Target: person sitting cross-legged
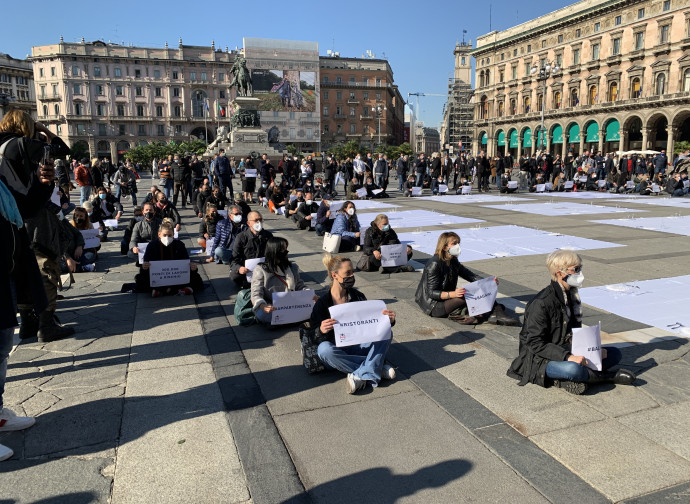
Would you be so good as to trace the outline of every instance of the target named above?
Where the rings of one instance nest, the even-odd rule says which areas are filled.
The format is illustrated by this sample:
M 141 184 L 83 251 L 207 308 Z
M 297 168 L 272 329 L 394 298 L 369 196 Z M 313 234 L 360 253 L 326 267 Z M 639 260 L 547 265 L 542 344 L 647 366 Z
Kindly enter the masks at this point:
M 382 267 L 381 258 L 382 260 L 381 249 L 382 245 L 390 245 L 401 244 L 395 231 L 390 226 L 388 217 L 383 214 L 379 214 L 375 218 L 365 233 L 363 248 L 363 254 L 358 263 L 358 268 L 363 271 L 378 271 L 381 267 L 381 273 L 413 272 L 414 268 L 410 265 L 394 266 Z M 412 258 L 412 248 L 408 245 L 406 249 L 407 257 L 408 262 Z
M 582 306 L 578 291 L 584 280 L 582 269 L 582 261 L 579 255 L 570 250 L 558 250 L 547 257 L 546 264 L 551 276 L 551 283 L 534 297 L 526 306 L 523 325 L 519 340 L 519 355 L 512 363 L 507 374 L 518 381 L 521 386 L 532 383 L 545 387 L 553 385 L 574 394 L 582 394 L 587 390 L 589 385 L 598 383 L 631 384 L 636 378 L 634 374 L 627 370 L 610 371 L 609 369 L 619 363 L 622 357 L 621 351 L 614 347 L 602 347 L 602 373 L 587 367 L 587 360 L 584 356 L 572 354 L 572 341 L 573 329 L 582 327 Z

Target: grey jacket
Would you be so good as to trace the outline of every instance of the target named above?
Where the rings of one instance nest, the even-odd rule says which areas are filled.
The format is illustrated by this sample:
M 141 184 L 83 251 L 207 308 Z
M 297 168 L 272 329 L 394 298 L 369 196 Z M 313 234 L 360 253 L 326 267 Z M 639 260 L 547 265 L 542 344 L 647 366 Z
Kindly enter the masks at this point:
M 262 264 L 257 265 L 253 272 L 251 286 L 251 300 L 254 313 L 264 304 L 272 304 L 272 292 L 300 291 L 305 288 L 304 283 L 300 277 L 298 267 L 295 263 L 291 263 L 290 267 L 286 274 L 281 279 L 275 275 L 268 272 Z
M 154 219 L 150 222 L 145 219 L 136 223 L 132 230 L 132 234 L 129 246 L 130 251 L 140 243 L 147 243 L 157 236 L 159 226 L 162 222 L 160 218 L 154 217 Z

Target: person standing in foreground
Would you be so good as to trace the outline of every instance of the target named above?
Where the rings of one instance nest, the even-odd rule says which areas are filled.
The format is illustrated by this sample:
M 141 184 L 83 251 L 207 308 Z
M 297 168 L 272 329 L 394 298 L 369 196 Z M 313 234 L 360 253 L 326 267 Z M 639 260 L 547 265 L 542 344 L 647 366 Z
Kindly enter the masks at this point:
M 621 351 L 614 347 L 602 347 L 602 373 L 586 367 L 588 361 L 584 356 L 574 355 L 571 351 L 573 329 L 582 327 L 582 307 L 578 291 L 584 280 L 581 257 L 574 252 L 567 250 L 557 250 L 547 257 L 546 265 L 551 275 L 551 283 L 526 305 L 523 328 L 520 334 L 519 355 L 512 363 L 507 373 L 510 377 L 519 380 L 519 385 L 523 386 L 530 382 L 544 387 L 555 386 L 577 395 L 584 393 L 589 385 L 598 383 L 631 384 L 637 378 L 629 370 L 607 371 L 613 366 L 619 363 L 622 357 Z
M 392 339 L 338 348 L 335 344 L 335 333 L 333 328 L 337 321 L 331 317 L 329 310 L 331 306 L 343 304 L 349 302 L 366 301 L 364 294 L 354 288 L 355 279 L 353 265 L 349 258 L 325 254 L 323 261 L 331 281 L 331 286 L 328 292 L 319 298 L 313 309 L 310 322 L 322 340 L 316 352 L 327 368 L 347 373 L 346 390 L 350 395 L 370 384 L 376 388 L 381 379 L 393 380 L 396 376 L 395 368 L 385 363 L 385 357 Z M 395 325 L 395 311 L 383 310 L 383 314 L 389 317 L 391 326 Z

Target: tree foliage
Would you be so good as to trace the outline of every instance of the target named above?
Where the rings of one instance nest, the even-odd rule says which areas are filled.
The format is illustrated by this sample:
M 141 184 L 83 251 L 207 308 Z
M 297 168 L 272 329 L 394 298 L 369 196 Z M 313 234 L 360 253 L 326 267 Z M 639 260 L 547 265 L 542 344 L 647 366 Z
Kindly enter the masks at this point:
M 135 163 L 149 164 L 155 158 L 160 159 L 169 155 L 189 153 L 198 155 L 202 155 L 206 149 L 206 143 L 201 140 L 195 140 L 191 141 L 177 143 L 173 142 L 166 144 L 162 142 L 139 146 L 134 147 L 125 154 L 125 158 L 130 160 Z
M 679 141 L 674 144 L 674 154 L 678 154 L 683 153 L 687 150 L 690 149 L 690 141 Z

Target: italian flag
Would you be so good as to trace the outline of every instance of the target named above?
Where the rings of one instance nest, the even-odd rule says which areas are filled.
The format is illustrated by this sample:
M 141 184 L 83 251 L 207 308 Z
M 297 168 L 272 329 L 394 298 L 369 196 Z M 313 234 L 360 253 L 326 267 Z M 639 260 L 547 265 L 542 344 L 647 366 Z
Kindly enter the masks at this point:
M 221 106 L 218 102 L 217 107 L 217 111 L 219 116 L 221 117 L 225 117 L 226 115 L 226 110 L 224 106 Z

